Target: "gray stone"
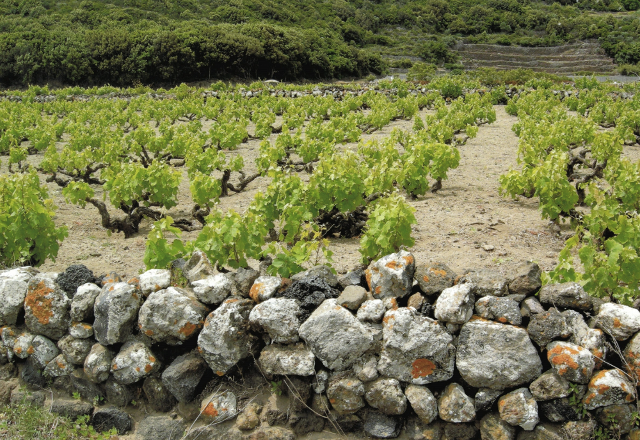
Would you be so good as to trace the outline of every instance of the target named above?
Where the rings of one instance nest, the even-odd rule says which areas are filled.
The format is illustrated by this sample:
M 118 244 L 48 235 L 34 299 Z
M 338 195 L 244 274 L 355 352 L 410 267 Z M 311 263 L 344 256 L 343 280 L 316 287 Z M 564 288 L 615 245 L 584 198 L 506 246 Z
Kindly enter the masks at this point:
M 314 412 L 303 410 L 305 411 L 298 411 L 289 413 L 289 418 L 287 422 L 287 427 L 291 429 L 295 435 L 299 438 L 311 432 L 322 432 L 325 425 L 325 419 L 313 413 Z
M 508 286 L 510 293 L 529 295 L 535 293 L 541 286 L 541 269 L 535 262 L 526 262 L 517 266 L 513 272 L 512 278 Z
M 136 431 L 136 435 L 142 440 L 179 440 L 183 437 L 185 429 L 183 422 L 170 416 L 149 416 L 139 422 Z
M 53 378 L 63 376 L 67 376 L 73 372 L 75 368 L 74 365 L 67 361 L 67 360 L 63 354 L 60 354 L 57 356 L 47 364 L 43 372 L 44 376 Z
M 95 338 L 103 345 L 110 345 L 125 342 L 128 336 L 132 333 L 133 325 L 136 322 L 141 299 L 135 288 L 129 284 L 120 282 L 121 283 L 109 284 L 105 285 L 95 301 L 94 310 L 95 319 L 94 324 L 94 330 Z
M 354 311 L 358 310 L 367 297 L 367 290 L 360 286 L 347 286 L 337 299 L 338 304 L 350 310 Z
M 93 282 L 95 278 L 93 272 L 85 266 L 80 264 L 70 266 L 63 272 L 58 275 L 56 282 L 68 295 L 70 298 L 74 296 L 79 286 L 88 283 Z
M 104 383 L 104 388 L 106 396 L 107 401 L 113 405 L 120 407 L 124 407 L 128 405 L 134 398 L 134 393 L 131 386 L 121 384 L 116 381 L 111 377 Z
M 155 342 L 165 343 L 169 345 L 179 345 L 197 335 L 198 331 L 202 328 L 203 322 L 208 310 L 206 306 L 199 302 L 191 293 L 184 289 L 169 287 L 170 288 L 151 293 L 140 309 L 138 320 L 139 330 Z
M 139 281 L 140 289 L 145 297 L 149 296 L 151 293 L 168 288 L 171 284 L 171 271 L 167 269 L 151 269 L 139 275 Z
M 487 295 L 502 297 L 509 294 L 508 285 L 508 280 L 503 275 L 496 271 L 491 269 L 480 269 L 464 274 L 459 280 L 458 284 L 469 283 L 473 286 L 472 293 L 479 298 Z
M 251 403 L 246 406 L 238 417 L 236 422 L 236 426 L 241 430 L 246 431 L 252 430 L 257 427 L 260 423 L 259 413 L 262 407 L 256 403 Z
M 632 374 L 639 378 L 640 378 L 640 333 L 634 336 L 629 342 L 625 348 L 624 353 L 624 358 Z
M 17 376 L 17 369 L 14 363 L 10 363 L 0 366 L 0 381 L 6 381 L 11 379 Z
M 0 326 L 11 325 L 15 325 L 19 314 L 23 310 L 29 282 L 37 271 L 32 270 L 29 268 L 19 268 L 0 272 L 0 296 L 3 300 L 0 304 Z
M 586 311 L 591 310 L 592 306 L 591 298 L 584 290 L 580 284 L 572 282 L 557 284 L 547 284 L 540 289 L 539 296 L 541 304 L 548 304 L 554 307 L 568 308 Z
M 590 351 L 584 348 L 568 342 L 556 341 L 547 345 L 547 357 L 552 367 L 558 375 L 569 381 L 583 384 L 588 383 L 594 370 L 595 366 L 594 358 Z
M 265 404 L 261 416 L 261 420 L 271 426 L 286 423 L 289 409 L 289 401 L 285 396 L 274 393 L 272 393 Z
M 227 300 L 217 309 L 210 313 L 206 319 L 204 326 L 198 337 L 198 350 L 211 369 L 218 375 L 224 375 L 239 361 L 251 355 L 257 338 L 248 331 L 238 331 L 238 329 L 249 329 L 249 316 L 254 304 L 252 300 L 231 298 Z
M 484 416 L 480 421 L 480 432 L 482 440 L 514 440 L 516 435 L 516 428 L 502 420 L 498 414 L 490 413 Z
M 91 283 L 87 283 L 78 287 L 76 293 L 73 297 L 70 308 L 70 317 L 72 321 L 76 321 L 78 322 L 88 320 L 94 316 L 94 307 L 96 299 L 101 292 L 102 289 L 95 284 Z
M 354 377 L 347 375 L 341 374 L 336 377 L 330 378 L 327 390 L 327 396 L 334 410 L 340 415 L 351 414 L 356 412 L 365 406 L 363 398 L 365 391 L 363 383 Z
M 69 335 L 76 339 L 87 339 L 93 337 L 93 326 L 89 324 L 82 322 L 72 322 L 69 328 Z
M 462 423 L 474 420 L 476 413 L 473 399 L 466 395 L 462 386 L 456 383 L 450 383 L 444 390 L 438 400 L 438 406 L 440 418 L 445 421 L 455 423 Z
M 482 388 L 478 390 L 475 396 L 474 401 L 476 412 L 482 411 L 489 410 L 493 404 L 502 393 L 502 390 L 494 390 L 487 388 Z
M 402 250 L 397 253 L 388 255 L 372 263 L 365 272 L 369 289 L 375 299 L 379 299 L 403 297 L 410 294 L 415 270 L 415 259 L 409 252 Z
M 378 377 L 378 373 L 377 368 L 378 360 L 375 355 L 371 354 L 365 354 L 353 364 L 353 370 L 356 375 L 358 379 L 364 382 L 370 382 Z
M 517 440 L 567 440 L 562 430 L 562 426 L 558 424 L 550 423 L 541 423 L 536 426 L 533 431 L 523 431 L 519 432 L 517 436 Z
M 35 335 L 28 332 L 22 332 L 17 336 L 13 345 L 13 352 L 15 356 L 21 359 L 25 359 L 30 356 L 34 352 L 34 348 L 32 345 Z
M 44 275 L 36 275 L 29 282 L 24 304 L 25 312 L 25 320 L 27 328 L 32 332 L 36 334 L 40 334 L 54 340 L 58 340 L 66 334 L 70 321 L 69 311 L 70 305 L 70 300 L 65 292 L 50 278 Z
M 420 385 L 447 380 L 453 376 L 456 350 L 453 344 L 453 338 L 445 329 L 432 319 L 418 315 L 406 308 L 388 311 L 383 320 L 383 342 L 378 369 L 381 374 L 401 381 Z
M 497 321 L 503 323 L 507 323 L 515 325 L 520 325 L 522 321 L 519 304 L 513 300 L 509 298 L 489 296 L 485 296 L 477 301 L 475 304 L 476 313 L 483 318 Z
M 33 350 L 31 356 L 36 366 L 41 369 L 44 369 L 48 363 L 54 359 L 59 354 L 59 350 L 53 342 L 44 336 L 38 335 L 33 340 L 31 343 Z
M 207 363 L 196 353 L 190 353 L 177 357 L 162 374 L 162 381 L 165 386 L 179 402 L 190 402 L 196 395 L 198 386 L 207 369 Z
M 357 318 L 364 322 L 370 322 L 379 323 L 382 319 L 386 311 L 383 301 L 378 299 L 365 301 L 359 308 L 357 312 Z
M 600 424 L 621 435 L 628 434 L 632 429 L 636 427 L 637 422 L 636 418 L 638 414 L 636 406 L 629 404 L 618 404 L 597 408 L 595 412 L 595 418 Z
M 30 356 L 20 370 L 20 377 L 22 381 L 36 388 L 44 388 L 46 385 L 46 381 L 41 370 L 36 366 L 34 361 Z
M 572 334 L 569 341 L 590 351 L 594 357 L 595 369 L 601 369 L 606 358 L 608 350 L 608 344 L 604 332 L 600 329 L 589 328 L 585 322 L 583 316 L 578 312 L 571 310 L 567 310 L 562 313 L 565 318 L 570 331 Z
M 201 250 L 196 250 L 192 255 L 192 256 L 182 269 L 184 275 L 190 283 L 206 278 L 216 273 L 207 256 Z
M 9 361 L 9 351 L 5 344 L 0 340 L 0 366 L 7 364 Z M 55 348 L 55 344 L 53 344 L 54 346 Z
M 159 412 L 169 412 L 177 403 L 177 401 L 171 392 L 164 386 L 163 382 L 160 378 L 151 376 L 144 379 L 142 388 L 149 404 L 152 409 Z
M 249 316 L 249 321 L 254 329 L 260 331 L 267 332 L 274 343 L 293 343 L 299 341 L 298 330 L 300 323 L 299 319 L 303 312 L 296 300 L 285 298 L 271 298 L 255 306 L 252 310 Z
M 333 288 L 339 288 L 339 283 L 337 277 L 330 267 L 323 265 L 319 265 L 311 268 L 307 270 L 294 275 L 291 278 L 292 281 L 298 281 L 306 278 L 313 277 L 319 277 L 330 286 Z
M 72 390 L 80 395 L 84 399 L 91 401 L 97 400 L 100 401 L 104 400 L 105 396 L 104 391 L 100 386 L 92 382 L 86 375 L 82 369 L 75 369 L 69 376 Z
M 469 385 L 480 388 L 503 389 L 512 388 L 530 382 L 540 375 L 542 368 L 542 364 L 536 350 L 524 329 L 513 326 L 480 319 L 475 319 L 465 324 L 461 329 L 458 341 L 456 365 L 462 377 Z
M 45 402 L 46 397 L 44 392 L 40 391 L 30 391 L 24 390 L 19 387 L 17 387 L 12 390 L 10 400 L 11 405 L 30 405 L 38 407 L 43 407 Z
M 58 347 L 67 360 L 69 362 L 75 365 L 83 365 L 85 360 L 91 349 L 94 343 L 94 341 L 87 339 L 76 339 L 69 335 L 67 335 L 58 342 Z
M 248 297 L 252 286 L 257 278 L 259 277 L 260 273 L 252 268 L 238 268 L 233 278 L 234 284 L 234 290 L 233 294 L 244 297 Z
M 265 347 L 260 354 L 259 364 L 263 372 L 272 375 L 286 375 L 311 376 L 315 374 L 315 355 L 302 343 L 294 345 L 283 345 L 275 344 Z
M 471 292 L 472 288 L 471 284 L 461 284 L 443 290 L 435 303 L 435 318 L 439 320 L 454 324 L 463 324 L 469 320 L 473 314 L 475 298 Z
M 363 324 L 346 309 L 338 305 L 336 299 L 326 299 L 299 328 L 299 335 L 308 345 L 312 351 L 322 362 L 326 367 L 332 370 L 343 370 L 350 366 L 373 345 L 374 340 Z
M 233 274 L 216 274 L 192 283 L 194 293 L 197 299 L 204 304 L 209 305 L 217 305 L 229 297 L 232 293 L 234 285 L 233 280 Z
M 571 335 L 564 316 L 559 313 L 555 308 L 550 308 L 547 312 L 536 314 L 531 317 L 527 330 L 529 337 L 541 347 L 544 347 L 552 341 L 560 338 L 565 339 Z
M 312 389 L 310 380 L 306 378 L 298 376 L 290 376 L 284 378 L 282 387 L 288 396 L 289 398 L 289 409 L 288 411 L 290 416 L 294 413 L 301 413 L 300 416 L 305 417 L 302 413 L 307 409 L 311 394 Z
M 92 405 L 86 402 L 77 400 L 63 399 L 56 399 L 51 403 L 50 412 L 70 418 L 74 420 L 82 416 L 91 416 L 94 409 Z
M 123 435 L 132 429 L 132 418 L 124 411 L 114 407 L 103 407 L 105 408 L 100 408 L 95 411 L 92 417 L 91 422 L 97 432 L 101 432 L 108 431 L 115 428 L 119 435 Z
M 562 398 L 540 402 L 539 403 L 539 412 L 543 417 L 552 422 L 558 422 L 575 421 L 579 420 L 584 416 L 580 413 L 576 404 L 571 404 L 569 398 Z
M 201 404 L 201 415 L 210 423 L 219 423 L 236 417 L 238 413 L 236 396 L 231 391 L 223 391 L 221 392 L 215 392 L 204 399 Z
M 632 336 L 640 330 L 640 311 L 624 305 L 612 303 L 606 303 L 601 305 L 595 320 L 597 327 L 609 334 L 619 341 L 624 341 Z
M 498 402 L 498 407 L 501 419 L 512 426 L 519 426 L 526 431 L 532 431 L 539 422 L 538 409 L 537 403 L 527 388 L 520 388 L 509 393 L 501 397 Z
M 405 395 L 414 411 L 423 423 L 429 424 L 436 420 L 438 413 L 437 400 L 428 388 L 424 386 L 410 384 L 405 388 Z
M 254 282 L 249 292 L 249 296 L 255 303 L 259 303 L 275 297 L 280 289 L 283 287 L 283 281 L 280 277 L 272 276 L 259 276 Z
M 592 439 L 595 431 L 597 427 L 597 422 L 591 418 L 587 420 L 577 421 L 570 421 L 566 423 L 562 426 L 562 431 L 569 439 L 574 440 L 588 440 Z M 632 436 L 629 440 L 635 440 Z
M 339 286 L 343 289 L 347 287 L 352 285 L 357 286 L 357 285 L 362 286 L 366 284 L 365 274 L 364 270 L 359 268 L 348 272 L 344 275 L 338 279 Z
M 131 341 L 124 344 L 113 360 L 111 368 L 111 372 L 116 380 L 125 385 L 134 383 L 148 376 L 156 371 L 160 368 L 160 363 L 148 347 L 144 343 Z
M 105 381 L 108 379 L 113 359 L 115 354 L 110 350 L 108 348 L 97 343 L 92 346 L 84 362 L 84 371 L 89 380 L 95 383 L 100 383 Z
M 586 410 L 592 410 L 599 407 L 620 404 L 625 404 L 630 403 L 636 400 L 636 388 L 628 379 L 623 372 L 617 369 L 611 370 L 601 370 L 592 377 L 588 385 L 587 391 L 582 401 Z
M 442 431 L 442 440 L 472 440 L 477 438 L 477 430 L 474 423 L 444 423 Z
M 540 303 L 537 298 L 533 297 L 529 297 L 522 301 L 521 309 L 521 313 L 523 317 L 531 317 L 536 314 L 545 312 L 545 310 Z
M 398 419 L 386 415 L 376 411 L 368 411 L 366 415 L 363 428 L 365 432 L 375 438 L 395 438 L 399 435 L 402 426 Z
M 436 262 L 436 263 L 417 265 L 414 276 L 422 292 L 427 296 L 441 293 L 445 289 L 453 286 L 454 282 L 458 275 L 446 265 L 442 263 Z
M 569 381 L 557 374 L 555 370 L 548 370 L 542 374 L 530 384 L 529 389 L 533 396 L 538 402 L 566 397 L 570 395 L 571 390 Z
M 328 384 L 329 374 L 328 370 L 321 370 L 316 373 L 313 380 L 312 386 L 315 393 L 320 394 L 325 392 Z
M 380 378 L 365 384 L 365 398 L 368 404 L 373 407 L 388 415 L 401 415 L 406 411 L 407 405 L 407 400 L 401 388 L 398 380 L 387 378 Z
M 421 312 L 423 307 L 426 302 L 426 301 L 422 294 L 418 292 L 410 296 L 407 302 L 407 306 L 408 308 L 412 308 L 419 312 Z

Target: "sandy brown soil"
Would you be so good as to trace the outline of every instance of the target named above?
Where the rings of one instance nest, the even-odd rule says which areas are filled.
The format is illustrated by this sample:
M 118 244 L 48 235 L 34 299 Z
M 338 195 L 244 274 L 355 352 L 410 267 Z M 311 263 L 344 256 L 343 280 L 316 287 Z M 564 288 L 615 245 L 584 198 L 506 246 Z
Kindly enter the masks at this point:
M 535 260 L 545 270 L 551 269 L 557 261 L 557 256 L 563 245 L 563 234 L 570 231 L 567 225 L 559 229 L 541 219 L 535 199 L 510 200 L 500 196 L 498 179 L 501 174 L 517 166 L 517 138 L 510 128 L 517 119 L 506 114 L 503 106 L 496 106 L 497 121 L 493 124 L 481 126 L 477 137 L 460 147 L 461 159 L 459 168 L 452 170 L 441 191 L 408 202 L 415 207 L 418 223 L 414 229 L 415 245 L 410 250 L 420 262 L 435 260 L 443 261 L 456 271 L 472 268 L 497 267 L 504 271 L 522 261 Z M 50 194 L 59 208 L 55 220 L 58 225 L 66 225 L 69 229 L 69 237 L 62 243 L 57 261 L 47 261 L 40 269 L 46 271 L 61 271 L 71 264 L 82 263 L 98 274 L 115 271 L 124 276 L 132 276 L 144 269 L 143 258 L 150 223 L 145 221 L 136 237 L 125 240 L 123 234 L 109 234 L 101 227 L 98 213 L 92 206 L 82 209 L 66 203 L 58 187 L 48 183 Z M 334 253 L 333 267 L 340 273 L 350 270 L 359 262 L 358 239 L 331 239 L 330 248 Z M 256 192 L 267 185 L 269 179 L 259 178 L 250 184 L 245 192 L 222 199 L 221 206 L 225 209 L 231 208 L 241 212 L 248 206 Z M 192 205 L 186 175 L 179 192 L 179 205 L 166 212 L 174 218 L 188 217 Z M 248 174 L 255 170 L 254 160 L 257 155 L 259 141 L 250 141 L 231 154 L 243 154 Z M 378 138 L 389 134 L 394 127 L 409 130 L 413 122 L 396 121 L 373 135 Z M 627 147 L 626 154 L 637 160 L 640 156 L 639 146 Z M 182 234 L 182 239 L 194 239 L 198 232 Z M 36 156 L 30 159 L 37 162 L 41 159 Z

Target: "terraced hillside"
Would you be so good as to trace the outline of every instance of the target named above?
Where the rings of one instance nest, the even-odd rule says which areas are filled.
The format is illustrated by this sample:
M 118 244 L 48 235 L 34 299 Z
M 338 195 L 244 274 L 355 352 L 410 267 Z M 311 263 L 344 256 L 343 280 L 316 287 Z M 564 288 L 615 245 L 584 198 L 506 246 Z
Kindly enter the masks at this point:
M 562 74 L 568 74 L 579 72 L 610 73 L 614 71 L 615 65 L 598 44 L 594 42 L 579 43 L 553 47 L 524 47 L 477 44 L 460 44 L 454 49 L 460 54 L 460 62 L 468 69 L 483 67 L 490 67 L 503 70 L 522 68 L 551 73 Z

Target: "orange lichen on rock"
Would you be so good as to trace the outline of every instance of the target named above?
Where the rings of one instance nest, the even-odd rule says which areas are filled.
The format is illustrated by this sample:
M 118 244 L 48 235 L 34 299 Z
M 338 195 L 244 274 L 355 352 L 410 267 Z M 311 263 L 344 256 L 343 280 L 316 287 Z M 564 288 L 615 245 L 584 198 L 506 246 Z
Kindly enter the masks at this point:
M 22 348 L 20 347 L 15 347 L 14 350 L 15 353 L 19 355 L 20 354 L 22 353 Z
M 156 358 L 153 356 L 149 356 L 149 362 L 154 363 L 156 362 Z
M 217 417 L 219 414 L 218 410 L 217 410 L 213 404 L 214 403 L 209 403 L 205 408 L 203 411 L 203 415 L 204 414 L 211 417 Z
M 178 331 L 178 332 L 186 337 L 188 337 L 192 334 L 197 330 L 199 326 L 195 324 L 188 322 Z
M 392 260 L 393 261 L 388 262 L 385 266 L 393 270 L 395 270 L 402 266 L 400 266 L 397 262 Z
M 429 271 L 439 276 L 444 277 L 446 276 L 446 271 L 441 269 L 431 268 L 429 268 Z
M 27 353 L 30 355 L 34 353 L 34 348 L 33 346 L 29 346 L 28 350 L 27 348 Z
M 618 318 L 614 318 L 613 321 L 613 327 L 616 328 L 620 328 L 622 326 L 621 322 Z
M 430 281 L 429 277 L 425 275 L 424 277 L 423 275 L 423 280 L 424 282 L 428 282 Z
M 30 289 L 27 294 L 25 300 L 25 307 L 29 308 L 33 316 L 37 319 L 40 324 L 44 325 L 49 324 L 51 318 L 54 314 L 51 308 L 54 299 L 48 297 L 49 294 L 53 292 L 53 289 L 46 287 L 44 281 L 40 281 L 34 289 Z
M 413 256 L 409 255 L 410 256 L 406 256 L 402 257 L 405 261 L 407 265 L 410 265 L 414 263 L 414 259 Z
M 430 375 L 435 371 L 437 367 L 432 361 L 428 359 L 421 358 L 416 360 L 412 364 L 412 378 L 416 379 Z
M 216 371 L 216 375 L 220 376 L 224 376 L 225 373 L 221 371 Z
M 367 284 L 370 291 L 372 288 L 372 279 L 371 272 L 368 268 L 365 272 L 365 276 Z
M 377 286 L 375 290 L 376 295 L 377 294 L 381 294 L 381 286 Z
M 254 300 L 254 302 L 259 303 L 259 299 L 260 295 L 264 293 L 265 287 L 263 283 L 255 283 L 251 288 L 249 294 L 250 298 Z
M 502 323 L 506 323 L 507 321 L 508 320 L 504 317 L 500 317 L 499 316 L 498 321 Z
M 391 298 L 390 303 L 391 301 L 391 309 L 393 310 L 397 310 L 398 308 L 398 304 L 396 298 Z
M 153 366 L 149 364 L 148 363 L 145 367 L 145 371 L 146 373 L 150 373 L 153 369 Z
M 557 354 L 548 358 L 550 362 L 556 365 L 562 365 L 571 369 L 576 370 L 579 366 L 573 359 L 570 355 L 563 353 L 561 354 Z M 557 371 L 561 374 L 567 371 L 565 370 L 563 371 Z
M 146 330 L 145 333 L 147 336 L 151 336 L 155 333 L 151 330 Z

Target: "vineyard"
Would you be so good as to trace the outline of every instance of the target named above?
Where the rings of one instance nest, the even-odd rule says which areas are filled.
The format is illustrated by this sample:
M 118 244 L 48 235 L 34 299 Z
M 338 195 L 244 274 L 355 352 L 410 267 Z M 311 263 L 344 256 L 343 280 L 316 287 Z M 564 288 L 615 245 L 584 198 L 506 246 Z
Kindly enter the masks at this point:
M 146 268 L 161 268 L 199 248 L 222 270 L 266 262 L 269 273 L 287 276 L 317 262 L 331 262 L 341 271 L 357 262 L 342 255 L 351 252 L 364 264 L 405 246 L 434 258 L 461 253 L 461 245 L 487 258 L 487 264 L 508 266 L 510 261 L 543 256 L 549 281 L 582 281 L 589 292 L 599 296 L 612 295 L 624 303 L 632 303 L 640 282 L 639 236 L 640 172 L 638 141 L 640 134 L 640 100 L 633 85 L 621 87 L 586 79 L 560 84 L 541 77 L 518 87 L 499 85 L 489 87 L 469 77 L 441 77 L 423 86 L 401 81 L 381 81 L 374 85 L 288 86 L 259 83 L 233 87 L 219 82 L 204 90 L 182 86 L 169 90 L 97 88 L 56 90 L 34 87 L 19 93 L 3 94 L 0 103 L 0 149 L 2 169 L 0 188 L 0 241 L 2 265 L 33 264 L 53 269 L 60 247 L 78 236 L 87 235 L 69 253 L 81 263 L 117 247 L 115 261 L 143 252 Z M 499 124 L 496 114 L 513 123 L 512 150 L 476 140 Z M 514 243 L 509 252 L 496 242 L 497 233 Z M 132 275 L 143 267 L 122 267 Z M 114 234 L 107 241 L 99 234 Z

